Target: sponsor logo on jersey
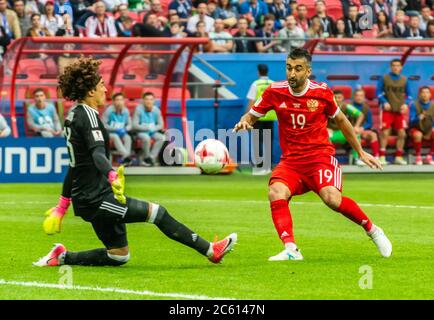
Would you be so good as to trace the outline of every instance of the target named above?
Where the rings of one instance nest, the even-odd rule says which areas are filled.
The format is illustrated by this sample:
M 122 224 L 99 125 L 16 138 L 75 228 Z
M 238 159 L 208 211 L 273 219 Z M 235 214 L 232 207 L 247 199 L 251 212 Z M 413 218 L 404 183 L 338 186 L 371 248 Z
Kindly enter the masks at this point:
M 318 108 L 319 103 L 318 100 L 313 99 L 309 99 L 306 104 L 307 104 L 307 107 L 309 112 L 313 112 L 317 110 Z
M 99 130 L 92 130 L 92 133 L 95 141 L 104 141 L 104 139 L 101 131 Z
M 293 107 L 296 108 L 300 108 L 301 106 L 301 104 L 299 103 L 293 103 Z

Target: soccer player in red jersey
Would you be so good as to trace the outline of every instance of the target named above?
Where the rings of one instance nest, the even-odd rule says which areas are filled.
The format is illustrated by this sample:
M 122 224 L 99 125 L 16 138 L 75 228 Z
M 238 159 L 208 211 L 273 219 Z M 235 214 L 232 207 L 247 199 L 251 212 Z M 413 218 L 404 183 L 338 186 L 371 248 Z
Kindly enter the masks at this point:
M 311 191 L 316 192 L 327 206 L 340 213 L 354 222 L 361 225 L 374 242 L 382 256 L 389 257 L 392 252 L 392 246 L 382 229 L 374 225 L 368 217 L 352 199 L 342 196 L 342 172 L 337 160 L 334 156 L 335 150 L 329 139 L 327 128 L 327 118 L 334 118 L 338 126 L 351 146 L 358 154 L 360 159 L 372 168 L 382 169 L 380 162 L 362 149 L 351 124 L 336 104 L 332 92 L 325 83 L 318 84 L 308 79 L 312 72 L 311 65 L 311 56 L 304 48 L 296 48 L 288 56 L 286 62 L 286 71 L 287 81 L 276 82 L 270 85 L 247 113 L 240 120 L 234 127 L 234 131 L 246 129 L 251 129 L 256 121 L 270 110 L 275 109 L 279 125 L 280 144 L 282 149 L 282 156 L 280 162 L 272 172 L 269 182 L 269 198 L 273 222 L 280 238 L 286 248 L 276 256 L 270 257 L 269 261 L 290 260 L 303 260 L 302 256 L 294 241 L 292 220 L 288 205 L 292 196 L 299 195 Z

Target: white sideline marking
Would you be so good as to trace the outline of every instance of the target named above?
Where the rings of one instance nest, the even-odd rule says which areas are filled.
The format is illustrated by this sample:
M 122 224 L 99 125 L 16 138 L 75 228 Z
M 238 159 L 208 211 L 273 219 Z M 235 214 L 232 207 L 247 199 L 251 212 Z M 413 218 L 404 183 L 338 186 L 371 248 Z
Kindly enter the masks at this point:
M 67 290 L 92 291 L 103 292 L 118 293 L 145 296 L 165 297 L 170 298 L 176 298 L 198 300 L 235 300 L 234 298 L 222 297 L 211 297 L 204 295 L 195 295 L 179 293 L 163 293 L 148 291 L 146 290 L 142 291 L 126 289 L 114 288 L 105 288 L 97 287 L 81 286 L 77 285 L 73 286 L 68 286 L 57 284 L 34 282 L 29 282 L 11 281 L 0 279 L 0 285 L 9 285 L 25 287 L 33 287 L 46 288 Z
M 219 202 L 230 202 L 241 203 L 262 204 L 266 204 L 270 203 L 266 200 L 250 200 L 210 199 L 209 200 L 203 199 L 158 199 L 152 201 L 163 203 L 170 203 L 183 202 L 187 203 L 189 202 L 196 203 Z M 388 208 L 409 209 L 413 209 L 434 210 L 434 206 L 414 205 L 406 205 L 384 204 L 360 203 L 357 203 L 361 206 L 370 207 L 383 207 Z M 2 202 L 0 200 L 0 206 L 3 205 L 42 204 L 50 204 L 54 205 L 54 202 L 40 201 L 30 201 L 14 202 L 16 201 Z M 314 205 L 321 206 L 325 205 L 320 201 L 316 202 L 309 202 L 291 201 L 290 204 L 301 205 Z

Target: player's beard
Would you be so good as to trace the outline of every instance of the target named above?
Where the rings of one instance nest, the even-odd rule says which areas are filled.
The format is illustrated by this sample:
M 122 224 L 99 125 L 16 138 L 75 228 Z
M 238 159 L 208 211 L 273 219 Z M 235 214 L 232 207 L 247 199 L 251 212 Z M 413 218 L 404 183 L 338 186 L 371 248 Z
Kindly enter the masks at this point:
M 300 80 L 289 78 L 288 81 L 289 86 L 293 89 L 297 89 L 305 85 L 306 79 L 298 79 Z

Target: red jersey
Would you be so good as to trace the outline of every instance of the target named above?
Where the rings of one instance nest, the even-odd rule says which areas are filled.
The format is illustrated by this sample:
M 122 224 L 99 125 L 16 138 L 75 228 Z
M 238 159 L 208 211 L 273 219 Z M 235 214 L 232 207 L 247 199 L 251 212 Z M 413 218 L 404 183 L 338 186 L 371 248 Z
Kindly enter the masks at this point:
M 281 159 L 299 160 L 303 161 L 325 155 L 331 156 L 335 154 L 335 149 L 329 138 L 327 127 L 328 117 L 333 118 L 338 114 L 340 110 L 335 101 L 333 93 L 329 87 L 324 83 L 319 84 L 315 82 L 308 80 L 308 84 L 303 92 L 299 93 L 293 93 L 287 81 L 275 82 L 268 87 L 250 110 L 250 113 L 257 117 L 261 117 L 271 110 L 275 110 L 278 119 L 280 143 L 282 151 L 282 155 Z

